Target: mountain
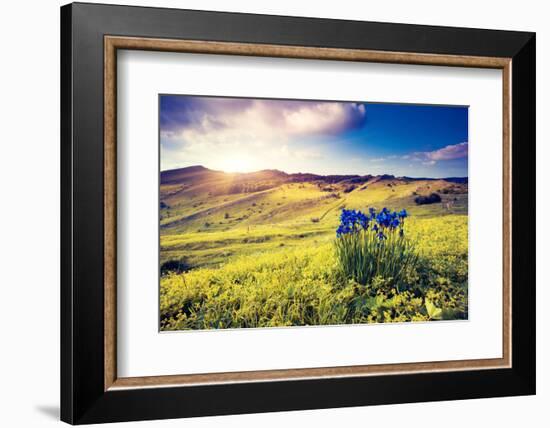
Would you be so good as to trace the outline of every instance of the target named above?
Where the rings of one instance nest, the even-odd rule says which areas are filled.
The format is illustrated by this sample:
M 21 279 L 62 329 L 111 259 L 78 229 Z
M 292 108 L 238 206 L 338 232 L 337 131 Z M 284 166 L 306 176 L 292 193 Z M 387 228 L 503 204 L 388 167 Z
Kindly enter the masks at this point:
M 160 175 L 161 179 L 161 184 L 169 184 L 186 182 L 188 183 L 193 182 L 202 181 L 211 177 L 216 176 L 220 178 L 224 176 L 224 173 L 220 171 L 214 171 L 206 168 L 203 166 L 199 165 L 184 168 L 162 171 Z
M 452 183 L 464 184 L 468 184 L 468 177 L 456 177 L 436 178 L 418 178 L 402 177 L 412 180 L 427 180 L 425 181 L 443 180 Z
M 165 234 L 201 231 L 205 232 L 233 230 L 261 225 L 272 227 L 315 223 L 320 226 L 331 227 L 335 223 L 342 208 L 365 209 L 369 207 L 407 209 L 417 215 L 438 215 L 467 212 L 467 178 L 456 178 L 444 179 L 397 177 L 388 174 L 380 175 L 323 175 L 308 173 L 288 173 L 273 169 L 244 173 L 228 173 L 214 170 L 198 165 L 174 170 L 162 171 L 160 177 L 160 214 L 161 234 Z M 442 203 L 431 205 L 417 206 L 414 200 L 418 195 L 428 195 L 435 192 L 441 195 Z
M 318 245 L 333 240 L 342 208 L 367 211 L 371 207 L 379 210 L 384 207 L 394 210 L 406 209 L 414 219 L 440 218 L 449 215 L 466 215 L 468 211 L 468 179 L 454 178 L 446 179 L 399 177 L 387 174 L 377 175 L 322 175 L 304 172 L 292 174 L 273 169 L 244 173 L 227 173 L 198 166 L 162 171 L 160 177 L 160 228 L 161 264 L 176 260 L 189 267 L 214 266 L 241 255 Z M 420 196 L 427 196 L 437 192 L 441 202 L 419 205 L 414 200 Z
M 290 174 L 274 169 L 261 170 L 256 172 L 240 173 L 227 173 L 220 171 L 209 169 L 201 165 L 163 171 L 161 173 L 161 185 L 175 184 L 179 183 L 188 184 L 199 182 L 230 181 L 234 184 L 237 183 L 261 183 L 265 184 L 269 183 L 274 186 L 284 183 L 322 182 L 332 184 L 349 181 L 351 183 L 364 183 L 372 179 L 372 175 L 361 176 L 357 175 L 321 175 L 309 173 L 294 173 Z M 385 175 L 379 177 L 382 179 L 393 179 L 395 176 Z
M 339 190 L 344 190 L 354 185 L 369 184 L 384 182 L 392 185 L 416 182 L 442 182 L 467 185 L 468 177 L 430 178 L 394 177 L 394 175 L 384 174 L 375 176 L 371 175 L 322 175 L 310 173 L 287 173 L 274 169 L 270 169 L 244 173 L 229 173 L 209 169 L 201 165 L 163 171 L 160 176 L 161 186 L 180 185 L 178 191 L 189 190 L 198 185 L 201 191 L 208 187 L 210 195 L 245 193 L 251 193 L 271 189 L 286 183 L 315 183 L 319 186 L 324 185 L 338 185 Z

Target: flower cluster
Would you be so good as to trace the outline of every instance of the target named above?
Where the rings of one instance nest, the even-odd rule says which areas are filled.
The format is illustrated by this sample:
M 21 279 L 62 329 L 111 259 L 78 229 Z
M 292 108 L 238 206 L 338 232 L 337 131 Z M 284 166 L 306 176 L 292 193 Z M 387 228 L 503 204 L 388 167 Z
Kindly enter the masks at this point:
M 336 232 L 338 236 L 346 234 L 358 232 L 360 230 L 367 230 L 370 222 L 370 218 L 360 211 L 343 209 L 340 218 L 340 224 Z
M 395 211 L 392 212 L 384 207 L 379 213 L 373 208 L 369 208 L 369 213 L 368 215 L 358 210 L 349 210 L 343 209 L 340 218 L 340 224 L 336 231 L 338 237 L 349 234 L 356 233 L 363 231 L 371 231 L 376 234 L 379 240 L 387 239 L 386 232 L 398 229 L 400 236 L 403 236 L 403 230 L 404 220 L 408 215 L 407 211 L 404 209 L 399 212 Z

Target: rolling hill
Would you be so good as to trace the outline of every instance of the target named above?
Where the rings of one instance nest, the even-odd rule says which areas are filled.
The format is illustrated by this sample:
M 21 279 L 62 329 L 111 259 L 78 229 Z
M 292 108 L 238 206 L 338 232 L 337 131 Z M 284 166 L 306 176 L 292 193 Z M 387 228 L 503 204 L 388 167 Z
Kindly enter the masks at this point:
M 289 174 L 278 170 L 265 170 L 248 173 L 228 173 L 209 169 L 202 166 L 162 171 L 160 178 L 160 213 L 161 263 L 179 261 L 187 268 L 218 265 L 237 255 L 279 250 L 305 245 L 317 245 L 333 238 L 341 208 L 366 210 L 370 207 L 400 209 L 406 208 L 414 218 L 427 218 L 448 215 L 466 215 L 468 208 L 468 189 L 467 178 L 454 178 L 442 179 L 399 177 L 388 175 L 321 175 L 306 173 Z M 440 194 L 441 202 L 427 205 L 417 205 L 414 200 L 418 195 Z

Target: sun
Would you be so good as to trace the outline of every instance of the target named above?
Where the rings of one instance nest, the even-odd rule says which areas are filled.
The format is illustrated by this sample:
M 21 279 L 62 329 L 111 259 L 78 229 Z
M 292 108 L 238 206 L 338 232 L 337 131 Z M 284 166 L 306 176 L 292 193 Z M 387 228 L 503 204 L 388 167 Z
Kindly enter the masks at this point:
M 235 155 L 221 160 L 220 167 L 223 171 L 236 173 L 249 172 L 254 171 L 254 163 L 252 158 L 245 154 L 243 155 Z

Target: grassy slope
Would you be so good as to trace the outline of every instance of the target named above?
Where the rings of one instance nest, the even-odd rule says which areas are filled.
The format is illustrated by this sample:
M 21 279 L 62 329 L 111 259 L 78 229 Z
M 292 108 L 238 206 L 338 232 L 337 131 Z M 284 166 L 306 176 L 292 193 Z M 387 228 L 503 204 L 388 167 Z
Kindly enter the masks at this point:
M 285 182 L 286 178 L 270 173 L 267 177 L 258 173 L 242 180 L 240 175 L 201 170 L 187 176 L 183 174 L 178 177 L 176 182 L 161 185 L 161 200 L 167 207 L 161 209 L 161 263 L 170 260 L 185 260 L 187 264 L 194 267 L 219 265 L 239 255 L 292 248 L 304 245 L 318 245 L 329 241 L 333 238 L 340 211 L 343 207 L 365 210 L 369 207 L 399 209 L 406 208 L 414 218 L 428 218 L 436 216 L 467 213 L 467 193 L 442 195 L 443 203 L 420 206 L 415 205 L 413 192 L 425 194 L 454 186 L 444 181 L 412 180 L 388 178 L 380 180 L 376 178 L 358 185 L 350 192 L 348 183 L 328 184 L 317 180 L 299 183 Z M 248 185 L 253 182 L 268 188 L 257 191 L 231 193 L 227 191 L 236 183 Z
M 243 175 L 222 173 L 196 168 L 191 171 L 178 170 L 161 184 L 161 262 L 181 260 L 189 270 L 182 274 L 168 273 L 161 278 L 161 330 L 257 327 L 412 321 L 466 318 L 468 313 L 467 297 L 468 253 L 467 185 L 437 180 L 418 180 L 377 177 L 364 178 L 352 186 L 349 178 L 300 177 L 297 183 L 284 174 L 270 171 Z M 343 207 L 363 210 L 385 207 L 393 209 L 406 208 L 411 214 L 406 223 L 406 236 L 415 242 L 422 263 L 407 278 L 408 289 L 397 291 L 382 282 L 375 288 L 359 285 L 341 276 L 335 257 L 333 242 L 340 212 Z M 442 196 L 443 203 L 419 206 L 414 203 L 415 195 L 425 195 L 436 191 Z
M 369 323 L 376 322 L 428 321 L 435 318 L 426 310 L 428 300 L 441 310 L 443 319 L 467 318 L 467 280 L 468 274 L 467 251 L 467 216 L 454 214 L 440 217 L 412 219 L 406 226 L 406 234 L 415 242 L 425 264 L 411 278 L 411 287 L 398 293 L 383 287 L 375 293 L 340 276 L 332 244 L 329 240 L 312 245 L 300 245 L 269 250 L 265 247 L 251 255 L 240 254 L 231 258 L 231 262 L 219 267 L 201 267 L 182 274 L 167 274 L 161 280 L 161 330 L 288 326 Z

